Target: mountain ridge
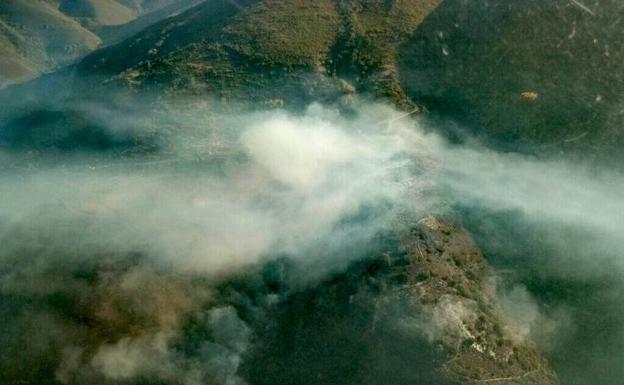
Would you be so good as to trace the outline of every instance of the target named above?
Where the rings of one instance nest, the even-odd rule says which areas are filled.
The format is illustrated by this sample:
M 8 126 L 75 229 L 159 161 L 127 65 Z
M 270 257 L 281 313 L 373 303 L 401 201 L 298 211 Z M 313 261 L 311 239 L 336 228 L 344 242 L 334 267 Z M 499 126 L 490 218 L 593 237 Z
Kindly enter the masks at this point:
M 143 20 L 139 25 L 146 26 L 175 12 L 177 0 L 127 2 L 120 0 L 6 0 L 0 4 L 0 88 L 12 84 L 19 84 L 36 78 L 42 74 L 52 72 L 73 63 L 99 47 L 106 42 L 99 35 L 101 27 L 116 30 L 119 39 L 131 33 L 132 29 L 126 30 L 121 26 L 139 18 Z M 181 8 L 189 6 L 186 2 L 180 0 Z M 153 13 L 150 17 L 140 17 L 147 16 L 144 12 Z

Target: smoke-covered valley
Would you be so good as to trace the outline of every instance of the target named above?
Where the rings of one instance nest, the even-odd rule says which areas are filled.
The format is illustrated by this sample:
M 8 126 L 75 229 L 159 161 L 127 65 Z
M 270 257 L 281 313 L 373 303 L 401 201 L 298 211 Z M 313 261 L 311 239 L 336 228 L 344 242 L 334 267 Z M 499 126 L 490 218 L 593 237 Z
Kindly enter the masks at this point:
M 175 130 L 149 139 L 158 144 L 144 155 L 99 152 L 88 146 L 81 148 L 79 138 L 67 149 L 47 140 L 35 144 L 6 137 L 2 178 L 2 309 L 4 321 L 2 370 L 11 381 L 41 381 L 73 383 L 147 381 L 170 383 L 243 383 L 239 368 L 246 353 L 254 360 L 254 349 L 261 349 L 261 326 L 291 298 L 342 272 L 350 265 L 393 246 L 387 234 L 400 213 L 420 212 L 427 206 L 426 184 L 417 190 L 415 176 L 428 172 L 416 155 L 423 144 L 394 130 L 378 130 L 397 113 L 378 105 L 352 119 L 343 118 L 338 112 L 315 105 L 299 116 L 282 111 L 209 116 L 201 111 L 166 111 Z M 109 110 L 107 124 L 99 126 L 104 136 L 145 138 L 150 134 L 140 112 L 120 123 Z M 103 109 L 86 106 L 80 111 L 92 120 L 103 114 Z M 40 365 L 41 373 L 23 370 L 23 365 Z M 367 287 L 354 282 L 353 295 Z M 131 132 L 118 132 L 120 125 L 133 127 Z M 253 375 L 263 369 L 254 366 L 247 370 Z M 17 166 L 10 160 L 29 157 Z M 65 143 L 71 135 L 58 139 Z
M 550 356 L 561 379 L 579 375 L 574 366 L 580 358 L 617 372 L 622 338 L 620 301 L 622 265 L 619 236 L 624 229 L 619 194 L 624 180 L 614 172 L 590 170 L 570 161 L 541 159 L 488 149 L 474 141 L 452 144 L 434 132 L 430 123 L 382 105 L 351 98 L 339 106 L 311 105 L 303 111 L 216 112 L 199 101 L 148 113 L 142 107 L 120 112 L 109 106 L 85 103 L 71 106 L 103 140 L 85 143 L 82 126 L 54 134 L 17 127 L 23 121 L 14 119 L 3 133 L 0 193 L 2 356 L 1 370 L 8 383 L 161 383 L 165 384 L 310 383 L 442 383 L 449 380 L 438 369 L 448 358 L 443 337 L 455 318 L 462 319 L 471 308 L 448 303 L 427 316 L 410 298 L 408 272 L 391 273 L 410 264 L 400 233 L 431 216 L 462 219 L 496 270 L 495 298 L 509 339 L 532 339 Z M 590 312 L 610 312 L 609 323 L 591 316 Z M 601 376 L 601 383 L 617 383 L 617 374 Z M 605 334 L 587 335 L 588 323 Z

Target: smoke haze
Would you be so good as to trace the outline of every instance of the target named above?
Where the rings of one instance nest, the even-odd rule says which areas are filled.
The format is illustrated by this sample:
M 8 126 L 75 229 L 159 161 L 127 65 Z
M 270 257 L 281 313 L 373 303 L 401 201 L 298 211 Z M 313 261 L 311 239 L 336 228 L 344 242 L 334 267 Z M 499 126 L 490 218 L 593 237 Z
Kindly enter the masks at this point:
M 0 310 L 4 325 L 0 338 L 1 371 L 14 383 L 40 381 L 48 372 L 55 375 L 40 383 L 129 383 L 222 384 L 269 383 L 280 376 L 302 377 L 296 366 L 323 371 L 331 383 L 381 383 L 391 375 L 398 381 L 439 382 L 426 362 L 432 359 L 430 350 L 417 351 L 417 373 L 400 371 L 414 346 L 425 345 L 455 317 L 470 317 L 470 308 L 445 302 L 427 328 L 404 326 L 417 316 L 400 301 L 388 300 L 380 323 L 387 326 L 363 342 L 355 337 L 369 330 L 357 323 L 358 317 L 371 319 L 379 301 L 364 283 L 354 283 L 353 296 L 366 298 L 356 310 L 344 310 L 345 300 L 338 298 L 321 313 L 334 321 L 335 331 L 297 307 L 278 310 L 277 304 L 290 302 L 321 305 L 305 293 L 335 293 L 323 283 L 363 259 L 392 247 L 387 235 L 396 229 L 402 216 L 421 217 L 428 213 L 462 213 L 486 255 L 500 272 L 500 304 L 517 339 L 531 337 L 554 356 L 570 349 L 580 349 L 585 337 L 580 332 L 584 303 L 571 301 L 573 293 L 562 294 L 546 283 L 555 281 L 576 287 L 621 275 L 623 258 L 618 246 L 624 226 L 621 198 L 624 182 L 620 175 L 604 171 L 597 174 L 571 162 L 544 160 L 497 152 L 474 143 L 454 146 L 429 130 L 425 121 L 414 120 L 386 106 L 355 101 L 346 110 L 314 105 L 301 113 L 281 111 L 230 113 L 190 108 L 151 113 L 139 109 L 122 114 L 93 104 L 74 107 L 72 113 L 88 119 L 88 132 L 100 135 L 98 143 L 85 141 L 84 128 L 51 136 L 35 129 L 16 136 L 23 121 L 13 119 L 2 135 L 4 167 L 0 173 Z M 304 338 L 303 351 L 287 352 L 277 337 L 285 330 L 268 321 L 271 312 L 294 332 L 307 328 L 335 344 L 327 358 L 315 356 L 313 339 Z M 612 286 L 590 289 L 602 306 L 619 306 L 605 333 L 622 342 L 624 313 L 614 293 L 622 293 L 622 283 L 611 279 Z M 619 373 L 614 364 L 624 352 L 597 340 L 593 358 Z M 342 366 L 341 355 L 372 365 L 370 370 Z M 564 360 L 554 362 L 564 380 L 576 374 Z M 380 367 L 389 356 L 395 357 L 397 368 Z M 305 357 L 316 357 L 319 362 L 296 363 Z M 276 368 L 267 364 L 271 358 L 281 363 Z M 266 345 L 275 337 L 277 348 Z M 38 370 L 23 370 L 35 364 Z

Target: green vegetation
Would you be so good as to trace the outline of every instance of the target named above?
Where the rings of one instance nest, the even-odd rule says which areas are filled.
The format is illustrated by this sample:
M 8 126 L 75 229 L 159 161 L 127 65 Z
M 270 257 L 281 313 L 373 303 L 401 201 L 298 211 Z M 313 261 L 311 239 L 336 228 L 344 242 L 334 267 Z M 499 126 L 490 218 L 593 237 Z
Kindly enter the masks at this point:
M 103 75 L 106 84 L 126 86 L 139 91 L 161 90 L 171 95 L 190 94 L 212 94 L 222 98 L 260 102 L 264 105 L 294 105 L 315 99 L 332 98 L 355 91 L 388 98 L 405 107 L 411 106 L 398 80 L 395 59 L 396 49 L 438 4 L 439 0 L 385 1 L 292 1 L 278 0 L 258 2 L 248 1 L 242 9 L 225 0 L 204 3 L 174 18 L 159 24 L 115 47 L 103 50 L 91 56 L 80 65 L 80 74 Z
M 136 22 L 144 28 L 184 7 L 189 7 L 188 0 L 29 0 L 2 0 L 0 4 L 0 88 L 7 85 L 24 82 L 74 63 L 103 44 L 110 35 L 118 39 L 129 36 L 135 26 L 128 23 L 147 13 Z
M 533 152 L 537 154 L 575 154 L 586 160 L 619 162 L 619 149 L 624 143 L 624 133 L 621 129 L 621 89 L 623 85 L 623 29 L 619 27 L 622 3 L 612 0 L 603 1 L 587 10 L 569 1 L 467 1 L 447 0 L 436 10 L 400 50 L 399 61 L 401 80 L 409 96 L 439 116 L 457 120 L 472 133 L 480 134 L 485 141 L 507 149 Z

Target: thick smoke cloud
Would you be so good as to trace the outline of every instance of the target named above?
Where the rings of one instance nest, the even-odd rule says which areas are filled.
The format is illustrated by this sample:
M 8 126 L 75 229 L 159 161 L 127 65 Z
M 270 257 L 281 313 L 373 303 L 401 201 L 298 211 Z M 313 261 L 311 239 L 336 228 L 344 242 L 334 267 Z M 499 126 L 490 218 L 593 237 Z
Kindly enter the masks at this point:
M 80 233 L 80 242 L 75 248 L 88 250 L 143 251 L 180 270 L 217 274 L 259 261 L 267 254 L 291 253 L 300 254 L 321 239 L 344 236 L 368 237 L 390 222 L 393 211 L 376 212 L 373 208 L 385 205 L 389 207 L 407 206 L 410 199 L 400 199 L 409 192 L 407 187 L 418 165 L 413 144 L 391 133 L 380 131 L 365 120 L 348 121 L 318 106 L 313 106 L 304 116 L 290 116 L 282 112 L 253 114 L 225 124 L 237 125 L 240 136 L 226 156 L 233 158 L 225 170 L 213 170 L 213 158 L 202 161 L 187 160 L 189 149 L 186 144 L 174 143 L 166 150 L 175 155 L 169 158 L 130 159 L 126 162 L 110 162 L 82 157 L 56 167 L 43 167 L 32 171 L 6 172 L 2 175 L 2 207 L 4 226 L 9 229 L 29 221 L 36 222 L 23 236 L 32 236 L 37 229 L 43 232 L 58 228 L 55 224 L 64 223 L 60 240 L 52 236 L 48 250 L 56 243 L 63 247 L 68 238 Z M 337 228 L 340 222 L 366 208 L 371 208 L 375 218 L 366 223 Z M 208 126 L 202 128 L 211 136 L 220 135 Z M 27 243 L 15 239 L 10 244 L 20 247 Z
M 427 209 L 426 185 L 415 191 L 415 177 L 424 172 L 418 153 L 423 149 L 416 131 L 407 136 L 408 125 L 387 127 L 386 121 L 399 115 L 390 108 L 375 105 L 348 118 L 334 110 L 315 105 L 299 115 L 280 111 L 233 114 L 183 110 L 170 111 L 165 123 L 156 123 L 141 111 L 116 119 L 108 109 L 86 104 L 72 107 L 72 114 L 94 120 L 86 130 L 126 143 L 155 143 L 144 154 L 125 147 L 100 148 L 84 141 L 81 127 L 71 127 L 59 136 L 41 136 L 36 127 L 29 130 L 36 140 L 22 136 L 16 148 L 5 134 L 3 158 L 9 160 L 0 174 L 1 310 L 10 327 L 3 332 L 2 371 L 17 381 L 40 381 L 40 375 L 18 370 L 27 355 L 40 364 L 50 383 L 123 383 L 145 380 L 185 384 L 245 384 L 238 372 L 249 347 L 252 329 L 238 314 L 252 305 L 232 306 L 219 288 L 232 277 L 284 258 L 294 263 L 298 272 L 291 284 L 307 287 L 363 256 L 376 235 L 390 229 L 400 212 L 414 215 Z M 24 318 L 46 324 L 44 335 L 33 335 Z M 272 293 L 256 293 L 265 307 L 278 299 Z

